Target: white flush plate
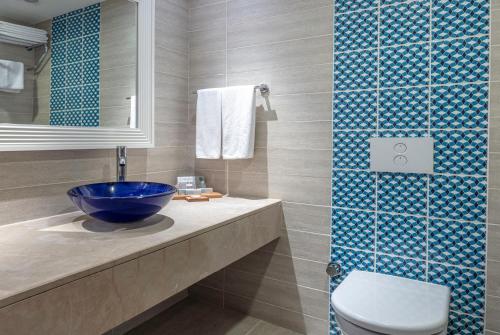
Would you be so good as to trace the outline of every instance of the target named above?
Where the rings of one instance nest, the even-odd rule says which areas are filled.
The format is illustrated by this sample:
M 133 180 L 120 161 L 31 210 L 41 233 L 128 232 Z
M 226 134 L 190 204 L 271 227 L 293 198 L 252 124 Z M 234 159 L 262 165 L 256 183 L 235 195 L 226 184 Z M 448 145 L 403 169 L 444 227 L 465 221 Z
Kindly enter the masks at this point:
M 429 137 L 409 138 L 370 138 L 370 170 L 378 172 L 420 173 L 433 174 L 434 148 L 434 139 Z

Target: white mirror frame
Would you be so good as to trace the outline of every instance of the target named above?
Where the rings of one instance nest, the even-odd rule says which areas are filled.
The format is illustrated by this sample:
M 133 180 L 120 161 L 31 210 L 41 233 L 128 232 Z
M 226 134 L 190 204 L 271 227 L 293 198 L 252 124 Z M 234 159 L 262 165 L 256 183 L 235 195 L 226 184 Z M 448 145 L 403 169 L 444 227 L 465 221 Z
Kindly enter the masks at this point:
M 154 147 L 154 36 L 155 0 L 135 0 L 138 4 L 138 61 L 137 90 L 138 128 L 95 128 L 73 127 L 57 127 L 42 125 L 0 125 L 0 151 L 60 150 L 67 149 L 100 149 L 113 148 L 119 145 L 123 145 L 133 148 L 149 148 Z

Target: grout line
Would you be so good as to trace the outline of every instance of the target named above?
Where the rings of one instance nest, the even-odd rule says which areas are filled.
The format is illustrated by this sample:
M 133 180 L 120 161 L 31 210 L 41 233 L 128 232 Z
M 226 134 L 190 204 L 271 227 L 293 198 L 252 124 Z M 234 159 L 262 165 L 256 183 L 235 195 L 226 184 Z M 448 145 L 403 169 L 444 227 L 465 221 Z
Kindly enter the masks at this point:
M 244 335 L 252 335 L 252 334 L 257 328 L 259 326 L 264 323 L 263 320 L 259 319 L 256 320 L 258 320 L 256 324 L 249 329 Z
M 474 85 L 489 84 L 489 81 L 478 81 L 474 82 L 463 82 L 449 83 L 445 83 L 426 85 L 409 85 L 399 86 L 381 87 L 380 90 L 393 90 L 404 89 L 417 88 L 438 87 L 444 87 L 459 86 Z M 337 90 L 337 92 L 343 92 L 347 93 L 352 92 L 365 92 L 376 91 L 376 88 L 370 88 L 368 89 L 361 89 L 341 90 Z
M 427 41 L 423 41 L 421 42 L 399 44 L 384 46 L 380 46 L 380 48 L 373 48 L 357 49 L 346 51 L 342 51 L 336 53 L 338 54 L 343 54 L 358 53 L 366 51 L 375 51 L 381 49 L 399 48 L 417 45 L 424 45 L 430 43 Z M 438 39 L 432 41 L 436 43 L 455 41 L 458 40 L 474 39 L 475 38 L 489 37 L 487 34 L 479 34 L 477 35 L 473 35 L 457 37 L 450 38 L 444 39 Z

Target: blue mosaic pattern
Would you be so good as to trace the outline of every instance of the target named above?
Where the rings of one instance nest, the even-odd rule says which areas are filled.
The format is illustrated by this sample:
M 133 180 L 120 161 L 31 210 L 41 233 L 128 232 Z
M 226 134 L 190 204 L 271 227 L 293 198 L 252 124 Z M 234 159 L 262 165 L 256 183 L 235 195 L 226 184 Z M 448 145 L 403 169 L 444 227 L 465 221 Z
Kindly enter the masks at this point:
M 338 247 L 332 247 L 331 254 L 334 261 L 339 263 L 342 267 L 343 271 L 342 275 L 338 277 L 331 280 L 331 290 L 333 291 L 352 270 L 370 271 L 370 272 L 374 271 L 374 254 L 371 252 L 364 251 Z
M 422 2 L 417 1 L 397 6 L 381 7 L 380 20 L 381 24 L 380 31 L 380 42 L 382 46 L 398 45 L 405 44 L 423 42 L 428 41 L 430 36 L 429 32 L 430 28 L 429 24 L 430 16 L 430 7 L 428 2 Z
M 377 88 L 377 51 L 369 50 L 356 52 L 342 53 L 336 55 L 334 63 L 334 69 L 335 87 L 337 91 L 363 89 Z
M 427 88 L 401 88 L 399 89 L 388 89 L 380 91 L 379 106 L 379 128 L 384 129 L 426 129 L 428 126 L 428 107 L 429 101 Z
M 427 190 L 427 176 L 423 175 L 411 174 L 379 173 L 378 200 L 378 211 L 397 213 L 403 213 L 425 215 L 427 204 L 426 198 Z
M 478 85 L 468 84 L 465 85 L 437 86 L 432 88 L 431 99 L 431 127 L 443 129 L 448 128 L 482 128 L 486 129 L 488 126 L 488 84 L 480 84 Z
M 433 43 L 432 60 L 432 83 L 437 85 L 444 84 L 475 82 L 487 81 L 489 76 L 489 46 L 488 37 L 473 38 L 450 40 Z
M 484 327 L 484 281 L 486 230 L 486 175 L 488 138 L 489 22 L 488 0 L 446 0 L 340 0 L 335 2 L 336 11 L 334 33 L 333 169 L 332 192 L 332 261 L 341 260 L 345 270 L 341 280 L 353 269 L 362 269 L 447 285 L 453 288 L 448 334 L 482 334 Z M 363 143 L 369 136 L 392 137 L 433 137 L 435 141 L 434 175 L 370 173 Z M 330 334 L 339 334 L 333 313 L 330 308 Z M 371 234 L 374 214 L 377 230 Z M 332 290 L 339 283 L 338 279 L 330 284 Z M 374 234 L 376 247 L 373 253 Z
M 428 273 L 430 282 L 447 286 L 451 288 L 451 310 L 474 315 L 482 315 L 484 311 L 485 272 L 481 271 L 438 264 L 430 263 Z
M 486 189 L 487 187 L 486 178 L 478 177 L 447 176 L 441 175 L 436 175 L 431 177 L 429 195 L 430 202 L 429 209 L 431 217 L 458 220 L 463 220 L 485 222 L 486 214 Z
M 333 208 L 332 211 L 332 242 L 335 246 L 346 247 L 370 251 L 374 251 L 375 235 L 375 214 L 372 212 L 363 212 Z
M 377 257 L 376 272 L 411 279 L 420 280 L 424 281 L 426 278 L 426 269 L 424 261 L 404 258 L 396 257 L 385 255 L 381 255 Z
M 484 322 L 482 317 L 476 317 L 464 314 L 460 314 L 453 312 L 449 313 L 448 335 L 475 335 L 483 333 L 484 326 Z
M 382 253 L 412 258 L 425 259 L 426 255 L 426 235 L 427 223 L 425 218 L 420 217 L 384 214 L 378 214 L 377 225 L 377 250 Z
M 387 88 L 394 87 L 411 86 L 424 85 L 428 84 L 429 68 L 429 48 L 428 44 L 416 44 L 404 46 L 385 48 L 380 50 L 380 87 Z
M 436 262 L 460 266 L 464 266 L 484 269 L 485 265 L 486 241 L 486 228 L 485 224 L 479 224 L 464 222 L 441 220 L 430 220 L 428 241 L 429 245 L 429 260 Z
M 52 23 L 52 39 L 51 68 L 50 125 L 58 126 L 99 127 L 100 88 L 99 84 L 100 78 L 99 39 L 100 29 L 100 3 L 53 18 Z
M 332 203 L 334 207 L 371 210 L 375 210 L 375 174 L 373 173 L 362 171 L 357 171 L 333 170 L 332 187 Z
M 433 28 L 433 39 L 445 39 L 486 34 L 489 32 L 489 5 L 488 0 L 462 0 L 458 1 L 440 0 L 433 0 L 433 18 L 432 22 Z
M 335 21 L 335 34 L 334 39 L 336 52 L 349 51 L 360 49 L 365 49 L 377 47 L 378 37 L 378 15 L 376 10 L 370 10 L 368 11 L 363 11 L 337 15 Z
M 368 169 L 369 165 L 369 139 L 373 134 L 369 131 L 335 131 L 333 139 L 333 167 L 341 169 Z
M 351 91 L 349 92 L 337 92 L 334 94 L 333 111 L 333 125 L 334 129 L 376 129 L 377 109 L 377 95 L 376 91 Z
M 377 7 L 378 3 L 378 0 L 336 0 L 335 3 L 335 11 L 338 13 L 348 12 L 355 11 Z
M 487 148 L 488 136 L 487 131 L 456 130 L 454 131 L 433 131 L 432 135 L 435 140 L 434 169 L 436 173 L 468 174 L 469 175 L 486 175 L 487 163 Z

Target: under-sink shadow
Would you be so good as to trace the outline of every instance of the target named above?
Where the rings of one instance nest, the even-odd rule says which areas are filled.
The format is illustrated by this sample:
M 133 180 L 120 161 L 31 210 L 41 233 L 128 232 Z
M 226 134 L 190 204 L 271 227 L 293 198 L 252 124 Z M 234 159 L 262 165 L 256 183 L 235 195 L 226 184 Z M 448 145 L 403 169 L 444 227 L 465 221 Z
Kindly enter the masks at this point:
M 170 228 L 174 225 L 174 220 L 171 218 L 160 214 L 156 214 L 151 217 L 141 221 L 126 224 L 120 223 L 113 223 L 101 221 L 87 216 L 81 216 L 72 221 L 75 222 L 81 222 L 81 227 L 87 231 L 97 233 L 118 233 L 121 235 L 131 235 L 136 236 L 149 235 L 164 231 Z

